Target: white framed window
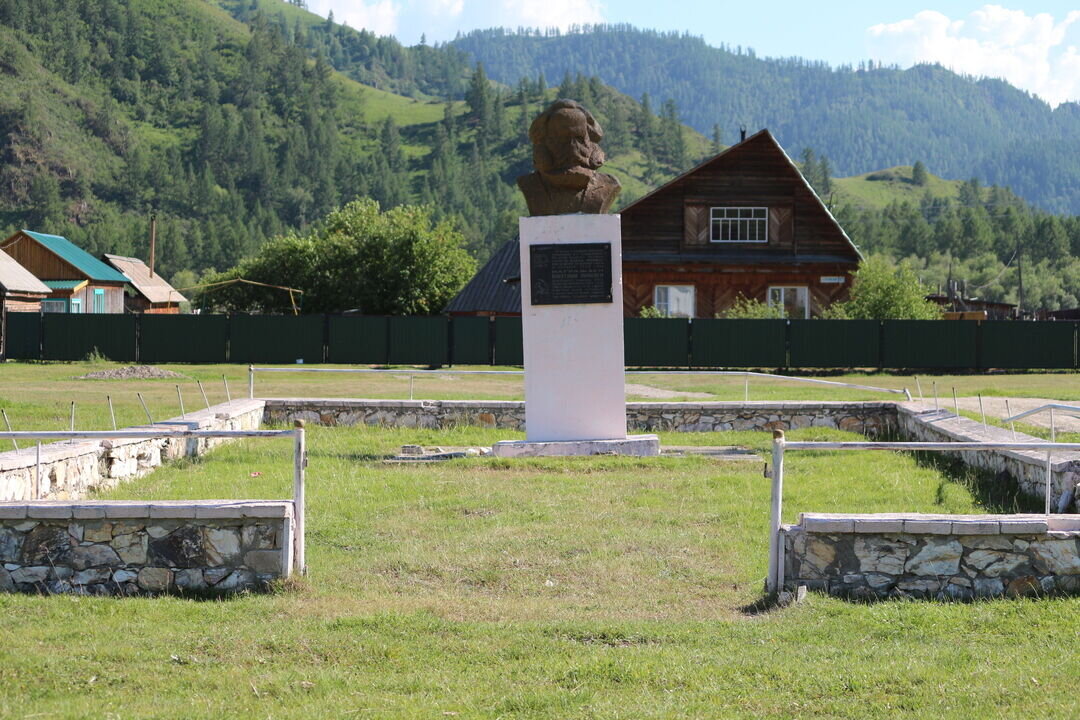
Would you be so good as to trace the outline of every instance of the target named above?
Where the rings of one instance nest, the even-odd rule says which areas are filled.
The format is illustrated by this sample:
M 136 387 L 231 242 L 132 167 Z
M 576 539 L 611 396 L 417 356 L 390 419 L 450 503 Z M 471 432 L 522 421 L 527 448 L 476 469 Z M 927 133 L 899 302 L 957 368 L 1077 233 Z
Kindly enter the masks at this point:
M 769 306 L 783 308 L 785 317 L 791 319 L 810 319 L 810 307 L 807 287 L 797 287 L 769 287 L 768 302 Z
M 67 302 L 62 299 L 52 299 L 50 300 L 42 300 L 41 305 L 42 312 L 47 313 L 67 313 Z
M 95 288 L 93 295 L 93 313 L 105 313 L 105 290 L 101 288 Z
M 710 212 L 710 241 L 715 242 L 768 243 L 768 208 L 760 207 L 711 207 Z
M 83 303 L 82 299 L 78 298 L 72 298 L 70 301 L 70 308 L 69 312 L 73 314 L 81 314 L 83 311 Z
M 654 307 L 666 317 L 693 318 L 695 313 L 695 288 L 691 285 L 657 285 L 654 290 Z

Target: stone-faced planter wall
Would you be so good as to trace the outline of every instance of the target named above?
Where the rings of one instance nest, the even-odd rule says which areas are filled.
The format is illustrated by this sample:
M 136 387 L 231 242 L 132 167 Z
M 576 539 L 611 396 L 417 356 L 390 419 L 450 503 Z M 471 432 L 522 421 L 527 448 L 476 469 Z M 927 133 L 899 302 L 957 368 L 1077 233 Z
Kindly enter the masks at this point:
M 41 445 L 41 475 L 37 477 L 37 455 L 34 446 L 24 447 L 18 452 L 12 451 L 0 453 L 0 502 L 46 499 L 77 499 L 86 497 L 89 492 L 113 488 L 123 481 L 145 475 L 164 463 L 178 458 L 200 456 L 225 439 L 198 439 L 157 438 L 153 439 L 122 439 L 103 441 L 56 442 Z M 263 401 L 243 399 L 213 406 L 209 409 L 188 413 L 182 418 L 175 418 L 143 427 L 147 429 L 232 430 L 259 429 L 263 415 Z
M 265 588 L 273 580 L 290 575 L 294 525 L 291 501 L 182 501 L 146 503 L 105 501 L 74 503 L 0 503 L 0 591 L 118 595 L 172 593 L 218 594 Z
M 715 431 L 793 429 L 812 427 L 838 428 L 873 435 L 896 428 L 896 404 L 889 402 L 751 402 L 674 403 L 627 403 L 627 427 L 632 431 L 710 432 Z M 523 431 L 525 427 L 524 401 L 455 401 L 277 398 L 265 400 L 265 423 L 287 424 L 299 419 L 322 425 L 380 425 L 400 427 L 440 428 L 458 425 L 469 425 Z
M 905 440 L 933 442 L 1047 442 L 1022 433 L 1013 434 L 1010 430 L 993 426 L 984 427 L 981 423 L 945 410 L 935 410 L 925 404 L 901 403 L 898 407 L 897 420 L 899 433 Z M 963 451 L 943 453 L 960 460 L 966 465 L 996 474 L 1005 473 L 1016 481 L 1020 490 L 1027 495 L 1038 498 L 1045 497 L 1046 473 L 1046 453 L 1039 451 L 1017 450 L 995 450 L 991 451 Z M 1080 509 L 1080 501 L 1076 489 L 1080 482 L 1080 452 L 1057 451 L 1052 455 L 1051 494 L 1051 509 L 1059 512 L 1064 511 L 1075 501 Z
M 802 514 L 799 525 L 783 527 L 785 589 L 792 590 L 801 585 L 835 595 L 860 599 L 903 597 L 963 599 L 1012 595 L 1080 594 L 1080 516 L 1010 515 L 959 516 L 906 514 L 848 515 Z

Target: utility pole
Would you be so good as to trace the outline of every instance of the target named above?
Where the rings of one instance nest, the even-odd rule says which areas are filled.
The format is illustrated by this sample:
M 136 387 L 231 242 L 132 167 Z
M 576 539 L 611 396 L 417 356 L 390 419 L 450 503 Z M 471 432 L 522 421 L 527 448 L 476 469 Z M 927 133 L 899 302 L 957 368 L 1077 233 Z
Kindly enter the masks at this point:
M 1023 316 L 1024 300 L 1024 290 L 1022 264 L 1022 248 L 1019 237 L 1017 243 L 1016 256 L 1017 254 L 1018 278 L 1018 313 L 1021 318 Z
M 152 277 L 154 273 L 155 261 L 156 239 L 156 213 L 152 213 L 150 219 L 150 235 L 149 258 L 149 268 L 151 276 Z

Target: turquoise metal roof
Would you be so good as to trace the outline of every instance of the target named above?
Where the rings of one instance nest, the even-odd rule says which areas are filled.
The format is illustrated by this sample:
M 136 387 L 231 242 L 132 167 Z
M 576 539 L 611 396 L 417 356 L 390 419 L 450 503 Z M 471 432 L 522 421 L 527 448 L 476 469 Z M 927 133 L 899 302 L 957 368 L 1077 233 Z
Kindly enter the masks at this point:
M 89 279 L 97 281 L 120 282 L 128 283 L 128 278 L 118 271 L 75 245 L 64 237 L 31 231 L 23 230 L 22 232 L 35 240 L 86 275 Z
M 75 288 L 88 282 L 87 280 L 46 280 L 42 283 L 49 288 L 55 290 L 70 290 Z

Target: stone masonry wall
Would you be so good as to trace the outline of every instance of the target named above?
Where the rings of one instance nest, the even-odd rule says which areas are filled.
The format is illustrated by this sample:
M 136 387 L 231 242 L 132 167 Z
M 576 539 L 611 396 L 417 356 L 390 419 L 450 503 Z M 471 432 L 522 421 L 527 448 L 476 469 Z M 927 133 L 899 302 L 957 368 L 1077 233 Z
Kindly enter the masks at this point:
M 32 445 L 19 450 L 0 453 L 0 502 L 46 499 L 66 499 L 75 500 L 86 497 L 89 492 L 113 488 L 123 481 L 144 475 L 166 462 L 183 457 L 200 456 L 226 439 L 198 439 L 158 438 L 149 440 L 125 439 L 102 441 L 57 442 L 41 445 L 41 475 L 37 477 L 36 450 Z M 233 430 L 258 429 L 263 418 L 263 401 L 243 399 L 213 406 L 209 409 L 188 413 L 182 418 L 175 418 L 143 427 L 147 429 Z
M 31 504 L 0 503 L 0 591 L 111 595 L 175 593 L 221 594 L 265 588 L 271 581 L 291 574 L 293 526 L 292 503 L 287 501 L 183 501 L 152 503 L 113 502 L 71 503 L 36 502 Z
M 662 431 L 703 432 L 737 430 L 787 430 L 808 427 L 828 427 L 849 430 L 873 436 L 895 428 L 896 404 L 889 402 L 755 402 L 675 403 L 627 403 L 627 426 L 632 431 Z M 524 401 L 450 401 L 280 398 L 265 400 L 265 422 L 283 425 L 302 418 L 309 423 L 325 425 L 382 425 L 404 427 L 437 428 L 458 425 L 469 425 L 523 431 L 525 427 Z
M 981 597 L 1062 594 L 1080 594 L 1080 516 L 1011 515 L 957 516 L 939 515 L 801 515 L 799 526 L 784 526 L 784 587 L 790 591 L 801 585 L 840 596 L 861 599 L 908 597 L 963 600 Z
M 945 410 L 935 410 L 931 407 L 920 403 L 898 403 L 897 419 L 899 433 L 905 440 L 935 442 L 1047 442 L 1022 433 L 1013 434 L 1009 429 L 992 426 L 984 427 L 981 423 Z M 1045 497 L 1046 473 L 1046 453 L 1039 451 L 1011 450 L 959 451 L 944 454 L 960 459 L 965 465 L 994 473 L 1005 473 L 1015 480 L 1023 494 L 1038 498 Z M 1080 452 L 1059 451 L 1052 454 L 1051 471 L 1051 510 L 1065 513 L 1074 502 L 1080 503 L 1076 490 L 1080 482 Z

